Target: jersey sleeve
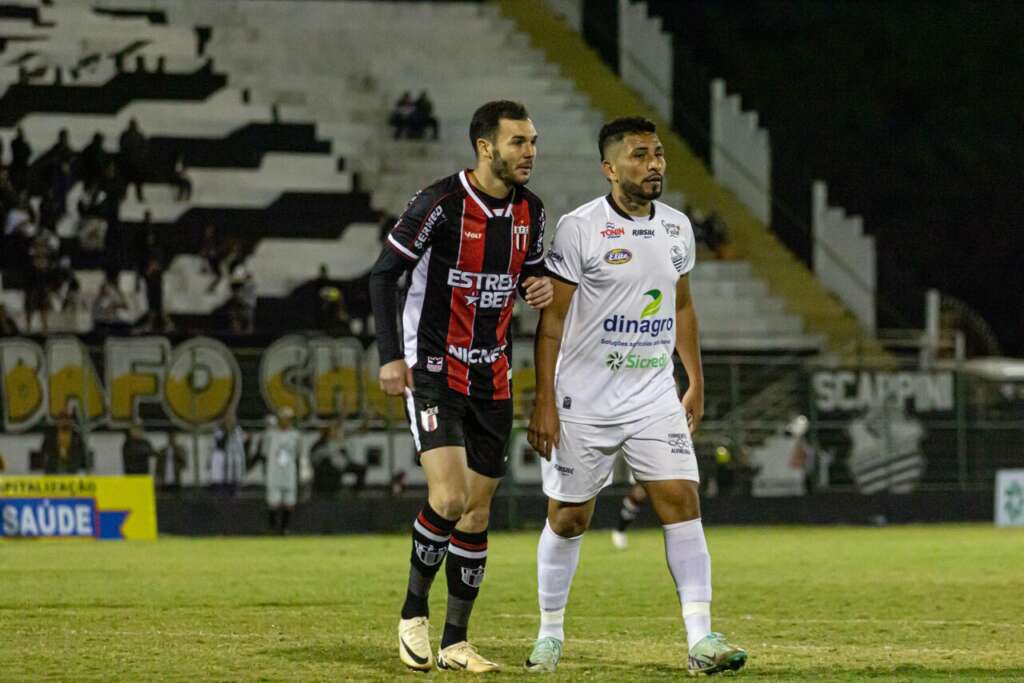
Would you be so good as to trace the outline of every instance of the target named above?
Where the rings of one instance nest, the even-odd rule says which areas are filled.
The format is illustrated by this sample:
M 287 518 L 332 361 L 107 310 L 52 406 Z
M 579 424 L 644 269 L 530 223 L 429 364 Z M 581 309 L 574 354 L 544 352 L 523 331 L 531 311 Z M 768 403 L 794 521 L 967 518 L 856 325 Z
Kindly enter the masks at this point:
M 526 258 L 523 265 L 528 268 L 543 269 L 544 255 L 544 236 L 546 224 L 546 213 L 542 204 L 538 200 L 531 228 L 531 239 Z
M 696 258 L 696 248 L 694 232 L 688 218 L 686 218 L 686 230 L 683 231 L 681 238 L 684 250 L 683 264 L 680 270 L 680 275 L 687 275 L 692 271 L 695 266 Z
M 387 236 L 387 245 L 405 259 L 411 261 L 418 261 L 430 245 L 433 235 L 446 218 L 441 202 L 445 196 L 429 188 L 415 195 L 410 201 L 405 210 Z
M 582 241 L 582 234 L 578 219 L 568 215 L 559 220 L 551 247 L 548 251 L 545 263 L 550 275 L 569 284 L 578 285 L 582 277 L 585 256 Z

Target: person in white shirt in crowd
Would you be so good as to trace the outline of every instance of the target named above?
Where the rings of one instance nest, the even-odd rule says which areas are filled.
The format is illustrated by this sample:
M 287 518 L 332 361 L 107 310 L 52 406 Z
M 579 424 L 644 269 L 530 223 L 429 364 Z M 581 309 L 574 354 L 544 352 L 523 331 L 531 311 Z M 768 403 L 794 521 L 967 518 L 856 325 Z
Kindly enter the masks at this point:
M 261 455 L 265 462 L 266 499 L 268 508 L 268 520 L 271 532 L 276 532 L 283 535 L 287 533 L 293 511 L 297 503 L 299 478 L 299 466 L 302 455 L 302 441 L 300 433 L 294 426 L 294 411 L 288 406 L 279 409 L 277 416 L 277 424 L 270 426 L 264 434 L 261 446 Z
M 208 480 L 212 489 L 226 494 L 234 494 L 246 473 L 246 442 L 249 438 L 238 424 L 234 413 L 230 412 L 225 417 L 224 421 L 214 433 L 214 446 L 208 465 Z

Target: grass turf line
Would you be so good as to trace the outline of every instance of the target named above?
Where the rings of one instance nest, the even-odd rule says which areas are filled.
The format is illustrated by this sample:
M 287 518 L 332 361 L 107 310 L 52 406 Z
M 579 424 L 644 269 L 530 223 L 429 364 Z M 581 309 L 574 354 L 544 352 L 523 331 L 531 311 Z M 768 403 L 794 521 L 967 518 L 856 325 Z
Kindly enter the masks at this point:
M 396 657 L 395 626 L 404 590 L 410 542 L 405 535 L 237 539 L 164 538 L 155 543 L 101 543 L 66 541 L 21 541 L 0 543 L 0 680 L 109 680 L 380 681 L 423 678 L 403 670 Z M 821 527 L 709 528 L 714 580 L 713 626 L 750 651 L 751 659 L 742 677 L 762 680 L 1024 680 L 1024 598 L 1020 590 L 1024 559 L 1024 530 L 997 530 L 984 525 L 871 528 Z M 658 530 L 637 530 L 626 552 L 613 550 L 606 530 L 588 532 L 567 612 L 565 655 L 555 680 L 644 681 L 677 679 L 683 672 L 685 640 Z M 486 579 L 469 633 L 484 655 L 507 666 L 497 678 L 519 676 L 536 632 L 535 532 L 493 533 Z M 440 574 L 431 599 L 435 646 L 444 616 L 444 575 Z

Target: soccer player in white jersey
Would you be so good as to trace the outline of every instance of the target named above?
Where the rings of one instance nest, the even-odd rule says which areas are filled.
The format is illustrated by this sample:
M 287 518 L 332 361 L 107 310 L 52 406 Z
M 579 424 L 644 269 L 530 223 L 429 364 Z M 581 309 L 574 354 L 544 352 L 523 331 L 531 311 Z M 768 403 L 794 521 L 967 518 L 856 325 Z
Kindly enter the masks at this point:
M 679 594 L 688 643 L 688 671 L 709 674 L 744 666 L 748 654 L 710 629 L 711 576 L 710 559 L 700 518 L 697 464 L 691 438 L 703 415 L 703 382 L 696 315 L 687 277 L 695 262 L 695 239 L 687 216 L 658 201 L 664 182 L 665 158 L 654 124 L 640 117 L 619 118 L 603 126 L 599 138 L 602 168 L 612 190 L 561 218 L 545 263 L 555 280 L 554 301 L 542 312 L 536 343 L 537 394 L 528 440 L 542 456 L 543 488 L 549 499 L 547 521 L 538 545 L 538 594 L 541 613 L 539 635 L 526 664 L 531 671 L 550 672 L 556 670 L 564 641 L 563 618 L 583 536 L 592 518 L 597 493 L 610 482 L 615 457 L 621 451 L 636 479 L 643 484 L 663 528 L 668 565 Z M 680 404 L 673 374 L 672 349 L 679 354 L 690 382 Z

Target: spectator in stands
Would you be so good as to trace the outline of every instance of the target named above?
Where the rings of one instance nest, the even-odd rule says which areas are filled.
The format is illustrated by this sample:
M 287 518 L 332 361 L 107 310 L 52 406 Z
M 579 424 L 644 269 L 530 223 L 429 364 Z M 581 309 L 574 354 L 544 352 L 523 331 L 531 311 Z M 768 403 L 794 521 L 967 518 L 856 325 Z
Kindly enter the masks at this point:
M 314 281 L 314 288 L 317 300 L 317 310 L 315 324 L 315 328 L 335 336 L 348 336 L 351 332 L 348 315 L 344 305 L 344 299 L 343 294 L 337 283 L 329 277 L 327 265 L 321 263 L 318 276 Z
M 400 139 L 404 134 L 408 135 L 410 122 L 415 110 L 415 104 L 409 91 L 406 91 L 396 103 L 389 117 L 389 124 L 393 129 L 393 139 Z
M 61 311 L 77 311 L 80 305 L 81 285 L 72 266 L 70 257 L 64 256 L 59 259 L 57 268 L 53 272 L 51 288 L 53 292 L 59 298 Z
M 129 308 L 125 297 L 113 279 L 117 277 L 117 272 L 107 273 L 94 300 L 92 313 L 94 325 L 97 331 L 114 332 L 127 332 Z
M 107 161 L 107 155 L 104 148 L 104 134 L 96 131 L 91 141 L 82 151 L 79 158 L 78 171 L 78 176 L 86 189 L 98 185 L 103 175 L 103 171 Z
M 147 264 L 142 277 L 146 290 L 148 309 L 146 325 L 147 330 L 169 332 L 175 328 L 164 307 L 163 279 L 164 268 L 161 256 L 159 252 L 148 254 Z
M 150 442 L 146 438 L 141 424 L 136 422 L 130 428 L 126 436 L 122 449 L 123 473 L 128 474 L 144 475 L 150 473 L 150 460 L 156 457 L 157 453 Z
M 174 429 L 167 431 L 167 444 L 160 451 L 157 457 L 155 472 L 155 480 L 157 487 L 163 490 L 180 490 L 182 479 L 182 473 L 187 465 L 187 456 L 184 446 L 179 442 L 177 433 Z
M 32 154 L 32 149 L 24 135 L 23 129 L 19 126 L 16 130 L 16 134 L 11 143 L 11 162 L 10 166 L 11 178 L 11 182 L 18 193 L 27 187 L 29 166 Z
M 249 438 L 238 424 L 234 412 L 229 412 L 225 417 L 223 422 L 214 433 L 214 444 L 208 466 L 209 482 L 213 490 L 230 495 L 236 493 L 246 472 L 246 443 Z
M 76 474 L 87 470 L 88 466 L 86 450 L 81 435 L 75 426 L 69 414 L 65 411 L 58 416 L 55 426 L 47 429 L 40 449 L 44 465 L 44 469 L 47 474 Z
M 348 451 L 345 447 L 345 429 L 343 420 L 338 421 L 322 428 L 319 437 L 311 451 L 314 473 L 313 491 L 319 495 L 333 495 L 339 491 L 343 482 L 343 474 L 353 474 L 355 478 L 352 490 L 359 491 L 365 486 L 366 466 L 352 461 Z
M 34 238 L 29 249 L 30 267 L 30 275 L 26 293 L 25 305 L 27 330 L 32 328 L 32 320 L 35 313 L 39 314 L 42 333 L 48 332 L 48 314 L 51 309 L 51 286 L 53 278 L 54 260 L 60 243 L 50 231 L 41 231 Z
M 235 268 L 231 278 L 231 296 L 226 305 L 230 329 L 235 334 L 252 334 L 254 327 L 254 317 L 257 300 L 257 291 L 253 276 L 244 265 L 240 265 Z
M 219 242 L 217 238 L 215 228 L 212 224 L 208 224 L 204 230 L 204 234 L 200 245 L 199 256 L 206 261 L 207 266 L 210 272 L 214 277 L 207 290 L 208 293 L 213 293 L 219 284 L 222 277 L 221 270 L 221 250 Z
M 44 153 L 49 168 L 48 172 L 52 174 L 66 163 L 70 170 L 70 166 L 75 162 L 75 151 L 71 148 L 69 140 L 69 131 L 65 128 L 59 129 L 57 140 L 53 146 Z
M 193 185 L 184 161 L 183 155 L 179 153 L 176 157 L 173 169 L 172 179 L 172 183 L 177 189 L 176 201 L 186 201 L 190 200 L 192 195 Z
M 6 309 L 6 305 L 2 302 L 0 302 L 0 337 L 16 336 L 20 333 L 15 322 L 10 316 Z
M 420 93 L 414 104 L 412 113 L 409 122 L 409 137 L 416 139 L 421 139 L 425 136 L 428 129 L 431 131 L 433 140 L 437 140 L 439 135 L 437 118 L 433 115 L 434 106 L 425 90 Z
M 122 173 L 129 184 L 134 186 L 137 200 L 142 203 L 144 199 L 143 184 L 148 176 L 149 155 L 148 141 L 139 126 L 137 120 L 133 118 L 129 123 L 128 128 L 120 135 L 119 148 Z

